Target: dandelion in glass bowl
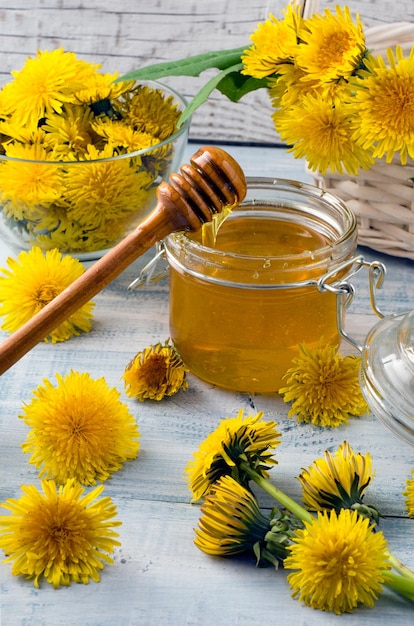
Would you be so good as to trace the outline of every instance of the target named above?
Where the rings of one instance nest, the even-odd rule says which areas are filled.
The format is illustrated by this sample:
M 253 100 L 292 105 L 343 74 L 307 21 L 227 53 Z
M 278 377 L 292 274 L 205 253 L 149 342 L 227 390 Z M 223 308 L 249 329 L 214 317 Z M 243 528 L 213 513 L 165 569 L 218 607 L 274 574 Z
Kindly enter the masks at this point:
M 116 81 L 118 75 L 99 72 L 100 66 L 78 59 L 74 53 L 59 49 L 51 51 L 41 51 L 26 60 L 21 70 L 12 72 L 12 79 L 0 90 L 0 232 L 9 244 L 19 250 L 38 246 L 44 250 L 55 248 L 83 259 L 94 259 L 116 244 L 146 216 L 155 204 L 155 192 L 158 184 L 179 166 L 188 135 L 189 121 L 179 127 L 178 120 L 186 104 L 178 93 L 157 82 Z

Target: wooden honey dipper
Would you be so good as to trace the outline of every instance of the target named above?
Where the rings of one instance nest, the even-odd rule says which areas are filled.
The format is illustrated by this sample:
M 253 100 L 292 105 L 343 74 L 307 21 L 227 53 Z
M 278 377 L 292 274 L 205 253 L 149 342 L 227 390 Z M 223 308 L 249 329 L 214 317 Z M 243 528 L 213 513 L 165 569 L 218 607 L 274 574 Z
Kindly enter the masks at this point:
M 217 147 L 206 146 L 199 149 L 190 160 L 191 165 L 187 164 L 181 165 L 180 173 L 172 173 L 168 182 L 162 182 L 157 189 L 157 205 L 144 221 L 131 233 L 96 262 L 68 287 L 52 300 L 25 324 L 6 339 L 0 346 L 0 375 L 6 371 L 52 331 L 106 286 L 134 261 L 159 241 L 172 232 L 188 230 L 199 230 L 203 223 L 211 221 L 214 213 L 218 213 L 227 205 L 233 205 L 242 201 L 246 193 L 246 182 L 244 174 L 240 166 L 228 153 Z

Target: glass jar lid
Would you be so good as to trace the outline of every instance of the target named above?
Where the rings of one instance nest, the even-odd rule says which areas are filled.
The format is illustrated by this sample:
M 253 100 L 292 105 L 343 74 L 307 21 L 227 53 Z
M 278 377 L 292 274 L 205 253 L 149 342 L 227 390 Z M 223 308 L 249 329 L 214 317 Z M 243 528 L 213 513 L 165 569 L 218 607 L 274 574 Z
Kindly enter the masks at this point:
M 396 314 L 385 317 L 372 328 L 367 337 L 362 352 L 361 375 L 361 388 L 366 401 L 374 415 L 378 418 L 397 435 L 414 446 L 414 311 Z

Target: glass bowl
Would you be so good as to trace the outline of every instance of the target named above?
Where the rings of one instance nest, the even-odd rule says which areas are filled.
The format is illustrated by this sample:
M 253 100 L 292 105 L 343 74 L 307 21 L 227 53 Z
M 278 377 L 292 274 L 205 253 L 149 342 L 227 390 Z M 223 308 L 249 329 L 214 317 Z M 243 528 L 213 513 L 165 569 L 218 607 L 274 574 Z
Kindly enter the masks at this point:
M 143 220 L 156 204 L 156 190 L 159 184 L 179 168 L 188 137 L 189 118 L 176 132 L 150 147 L 119 155 L 87 160 L 63 160 L 55 161 L 15 158 L 0 154 L 0 236 L 17 252 L 38 246 L 43 250 L 57 248 L 60 252 L 70 254 L 82 261 L 95 260 L 117 244 Z M 179 112 L 185 109 L 187 103 L 181 95 L 169 87 L 155 81 L 147 81 L 140 84 L 160 92 Z M 155 122 L 158 112 L 155 108 L 151 113 Z

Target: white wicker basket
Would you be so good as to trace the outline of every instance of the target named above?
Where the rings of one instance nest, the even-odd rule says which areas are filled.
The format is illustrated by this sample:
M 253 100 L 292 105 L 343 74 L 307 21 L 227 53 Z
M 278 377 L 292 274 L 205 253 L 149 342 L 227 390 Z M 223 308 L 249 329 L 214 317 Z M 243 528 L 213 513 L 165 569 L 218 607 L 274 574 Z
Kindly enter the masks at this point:
M 414 161 L 410 161 L 403 167 L 397 158 L 390 164 L 380 161 L 368 171 L 363 170 L 356 178 L 348 175 L 331 174 L 319 175 L 311 172 L 316 185 L 330 191 L 344 200 L 357 216 L 359 227 L 359 243 L 386 254 L 414 259 L 414 183 L 409 179 L 414 177 Z M 384 54 L 387 47 L 401 46 L 407 55 L 414 44 L 414 24 L 404 22 L 382 25 L 366 30 L 367 47 L 376 54 Z

